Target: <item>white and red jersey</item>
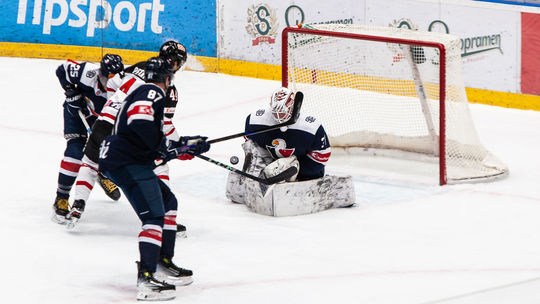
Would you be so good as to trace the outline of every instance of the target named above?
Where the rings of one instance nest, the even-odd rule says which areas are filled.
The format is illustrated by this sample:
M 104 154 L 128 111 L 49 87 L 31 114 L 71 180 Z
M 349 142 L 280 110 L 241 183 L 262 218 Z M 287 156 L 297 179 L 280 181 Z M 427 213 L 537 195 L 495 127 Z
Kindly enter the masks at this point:
M 102 110 L 98 119 L 103 120 L 113 125 L 114 125 L 119 110 L 128 94 L 129 94 L 145 83 L 145 82 L 135 75 L 129 73 L 125 73 L 122 78 L 121 74 L 117 74 L 107 82 L 107 86 L 108 100 Z

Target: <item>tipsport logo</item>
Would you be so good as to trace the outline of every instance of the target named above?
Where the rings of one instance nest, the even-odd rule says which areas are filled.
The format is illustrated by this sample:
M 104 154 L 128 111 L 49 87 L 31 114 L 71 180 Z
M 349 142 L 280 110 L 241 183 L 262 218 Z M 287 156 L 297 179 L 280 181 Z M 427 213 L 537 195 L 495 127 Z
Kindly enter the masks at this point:
M 160 12 L 164 11 L 165 5 L 160 3 L 160 0 L 155 0 L 141 3 L 136 6 L 130 1 L 120 1 L 113 7 L 107 0 L 19 0 L 17 20 L 17 24 L 26 24 L 30 22 L 27 17 L 31 14 L 31 25 L 43 25 L 42 34 L 50 34 L 54 27 L 66 25 L 75 28 L 81 28 L 86 27 L 86 37 L 94 37 L 96 29 L 106 29 L 111 23 L 120 31 L 126 32 L 136 29 L 137 32 L 144 32 L 147 27 L 147 16 L 150 16 L 150 29 L 153 33 L 158 34 L 162 33 L 162 26 L 159 25 Z

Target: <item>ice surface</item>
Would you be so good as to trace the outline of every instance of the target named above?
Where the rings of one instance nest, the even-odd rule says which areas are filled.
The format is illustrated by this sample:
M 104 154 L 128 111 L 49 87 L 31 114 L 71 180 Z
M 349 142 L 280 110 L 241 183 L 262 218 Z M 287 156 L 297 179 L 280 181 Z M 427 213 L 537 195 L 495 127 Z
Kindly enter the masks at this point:
M 540 140 L 540 113 L 472 104 L 471 111 L 480 137 L 485 146 L 510 167 L 510 177 L 491 183 L 438 187 L 435 172 L 429 167 L 391 159 L 334 156 L 327 167 L 329 172 L 354 175 L 358 204 L 355 208 L 331 210 L 305 216 L 274 218 L 251 213 L 243 206 L 229 203 L 224 196 L 226 170 L 198 159 L 170 163 L 172 188 L 179 198 L 179 221 L 187 226 L 188 238 L 177 241 L 175 260 L 180 266 L 193 269 L 195 282 L 190 286 L 178 288 L 175 303 L 428 303 L 540 277 Z M 138 220 L 125 198 L 117 202 L 110 201 L 99 188 L 94 190 L 76 230 L 71 232 L 49 220 L 55 195 L 58 169 L 65 145 L 62 133 L 62 91 L 53 72 L 62 61 L 12 58 L 0 58 L 2 92 L 0 126 L 2 170 L 0 223 L 3 237 L 0 253 L 2 303 L 135 303 Z M 205 135 L 214 138 L 243 131 L 244 117 L 267 100 L 279 82 L 215 74 L 183 72 L 175 78 L 181 96 L 174 122 L 181 135 Z M 214 144 L 208 156 L 227 163 L 232 154 L 243 160 L 240 139 Z M 540 302 L 540 292 L 533 285 L 497 298 L 500 303 L 521 303 L 524 299 Z M 434 178 L 411 176 L 408 170 L 429 172 Z M 493 298 L 477 297 L 475 303 L 494 303 Z

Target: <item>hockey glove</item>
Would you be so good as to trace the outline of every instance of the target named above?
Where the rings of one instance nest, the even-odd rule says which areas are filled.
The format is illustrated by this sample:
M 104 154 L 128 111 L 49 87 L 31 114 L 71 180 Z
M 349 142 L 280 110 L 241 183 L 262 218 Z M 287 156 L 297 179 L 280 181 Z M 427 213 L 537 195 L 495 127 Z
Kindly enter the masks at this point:
M 181 136 L 178 142 L 173 142 L 172 141 L 171 146 L 174 146 L 176 148 L 184 146 L 188 146 L 195 145 L 200 141 L 206 141 L 208 137 L 202 136 L 197 135 L 197 136 Z
M 73 115 L 77 115 L 78 111 L 86 108 L 83 97 L 79 89 L 74 85 L 69 85 L 65 87 L 65 95 L 66 97 L 65 102 L 67 110 Z
M 171 142 L 169 146 L 169 150 L 176 149 L 179 156 L 182 153 L 186 153 L 193 156 L 196 156 L 206 152 L 210 149 L 210 144 L 206 141 L 208 137 L 204 136 L 200 136 L 186 136 L 180 137 L 179 141 L 175 142 Z
M 188 147 L 182 146 L 178 146 L 180 142 L 163 140 L 160 145 L 160 149 L 159 149 L 156 161 L 154 162 L 156 166 L 163 164 L 173 159 L 188 160 L 192 159 L 195 157 L 186 153 Z
M 167 162 L 173 159 L 186 160 L 190 160 L 194 158 L 195 157 L 189 154 L 185 152 L 187 151 L 182 151 L 182 148 L 174 148 L 176 149 L 167 150 L 167 152 L 162 159 L 163 159 L 164 162 Z
M 194 156 L 196 156 L 204 153 L 210 150 L 210 145 L 206 140 L 206 138 L 203 140 L 198 141 L 195 145 L 195 147 L 189 149 L 187 152 L 188 153 Z

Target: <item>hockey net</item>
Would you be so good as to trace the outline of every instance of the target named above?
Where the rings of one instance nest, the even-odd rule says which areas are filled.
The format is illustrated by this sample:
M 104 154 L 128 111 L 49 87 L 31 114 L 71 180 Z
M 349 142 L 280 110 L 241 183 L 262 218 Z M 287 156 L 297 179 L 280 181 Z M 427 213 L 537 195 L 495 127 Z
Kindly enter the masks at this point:
M 481 145 L 470 114 L 461 71 L 460 41 L 458 37 L 446 34 L 416 31 L 401 28 L 358 25 L 325 24 L 295 28 L 287 28 L 283 31 L 282 78 L 283 86 L 302 91 L 306 97 L 301 110 L 320 119 L 329 136 L 332 148 L 350 148 L 398 150 L 436 158 L 439 163 L 439 184 L 484 181 L 504 176 L 509 172 L 505 165 Z

